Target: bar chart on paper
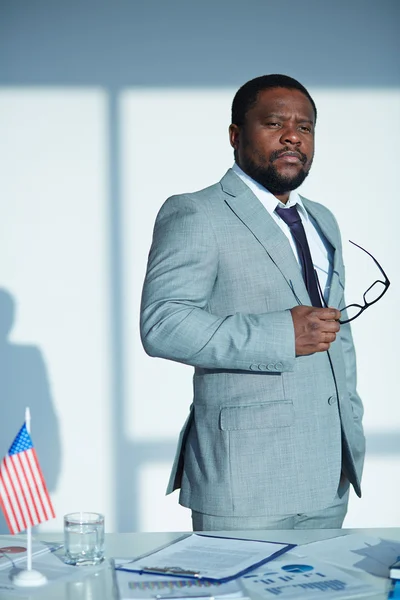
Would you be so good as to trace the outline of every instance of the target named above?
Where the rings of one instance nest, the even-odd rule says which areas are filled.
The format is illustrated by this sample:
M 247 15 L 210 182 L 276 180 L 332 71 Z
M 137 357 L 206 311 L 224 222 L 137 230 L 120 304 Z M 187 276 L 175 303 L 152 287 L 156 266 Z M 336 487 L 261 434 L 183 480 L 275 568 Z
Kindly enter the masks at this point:
M 346 598 L 350 595 L 361 595 L 368 596 L 376 593 L 376 588 L 347 573 L 329 564 L 320 562 L 309 562 L 292 558 L 293 562 L 288 562 L 287 558 L 283 561 L 276 560 L 269 564 L 267 568 L 246 574 L 242 579 L 245 588 L 250 594 L 266 597 L 277 597 L 290 599 L 313 598 L 320 598 L 322 594 L 327 600 L 332 598 Z

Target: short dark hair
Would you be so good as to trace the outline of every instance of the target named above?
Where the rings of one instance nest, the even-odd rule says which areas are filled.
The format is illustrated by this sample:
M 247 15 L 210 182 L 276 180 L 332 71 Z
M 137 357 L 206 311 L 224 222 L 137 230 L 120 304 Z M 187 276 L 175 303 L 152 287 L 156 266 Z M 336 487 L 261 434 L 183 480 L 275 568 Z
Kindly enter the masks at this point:
M 311 96 L 305 87 L 295 79 L 286 75 L 278 74 L 268 74 L 252 79 L 239 88 L 234 97 L 232 105 L 232 123 L 240 126 L 244 124 L 247 112 L 251 108 L 255 105 L 259 93 L 265 89 L 274 88 L 296 89 L 303 93 L 307 97 L 311 103 L 314 111 L 316 122 L 317 116 L 317 111 L 316 106 Z

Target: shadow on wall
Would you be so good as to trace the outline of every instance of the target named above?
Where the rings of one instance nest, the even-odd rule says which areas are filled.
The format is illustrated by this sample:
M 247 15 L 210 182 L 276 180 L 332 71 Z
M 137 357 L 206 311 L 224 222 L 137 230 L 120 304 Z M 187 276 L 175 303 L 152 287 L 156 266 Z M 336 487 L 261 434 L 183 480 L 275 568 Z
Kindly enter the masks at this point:
M 32 437 L 49 491 L 54 491 L 56 487 L 61 465 L 61 449 L 58 422 L 52 399 L 44 360 L 40 350 L 36 346 L 17 344 L 8 340 L 15 319 L 15 303 L 11 294 L 4 289 L 0 289 L 0 395 L 1 399 L 0 418 L 0 455 L 2 459 L 8 450 L 24 421 L 26 406 L 30 407 L 32 418 Z M 0 510 L 0 534 L 9 533 L 4 517 Z

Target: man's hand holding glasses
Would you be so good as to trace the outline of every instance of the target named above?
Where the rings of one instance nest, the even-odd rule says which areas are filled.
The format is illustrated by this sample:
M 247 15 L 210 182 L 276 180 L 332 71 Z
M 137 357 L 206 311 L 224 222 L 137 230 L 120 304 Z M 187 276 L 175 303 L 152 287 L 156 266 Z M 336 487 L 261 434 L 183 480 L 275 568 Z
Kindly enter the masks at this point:
M 296 356 L 302 356 L 329 350 L 330 344 L 335 341 L 337 332 L 340 330 L 339 319 L 341 314 L 339 310 L 332 308 L 319 308 L 308 306 L 299 305 L 291 309 L 291 313 L 295 332 L 295 346 Z
M 352 244 L 362 250 L 372 258 L 382 274 L 383 278 L 376 281 L 363 293 L 363 304 L 350 304 L 340 310 L 328 307 L 325 301 L 316 272 L 315 274 L 321 298 L 324 308 L 299 305 L 291 309 L 292 318 L 295 332 L 295 341 L 296 357 L 329 350 L 330 344 L 334 341 L 341 325 L 351 322 L 361 315 L 368 307 L 380 300 L 387 291 L 390 285 L 390 281 L 378 261 L 365 249 L 350 240 Z

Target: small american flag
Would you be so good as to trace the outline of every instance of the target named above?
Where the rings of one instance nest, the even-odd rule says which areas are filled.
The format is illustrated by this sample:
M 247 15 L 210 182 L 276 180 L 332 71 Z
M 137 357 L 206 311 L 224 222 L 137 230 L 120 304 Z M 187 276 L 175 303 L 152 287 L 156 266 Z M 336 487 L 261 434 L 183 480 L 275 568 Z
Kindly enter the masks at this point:
M 33 526 L 55 517 L 55 513 L 43 476 L 31 438 L 24 423 L 0 466 L 0 504 L 4 514 L 11 533 L 15 534 L 26 529 L 29 525 Z

